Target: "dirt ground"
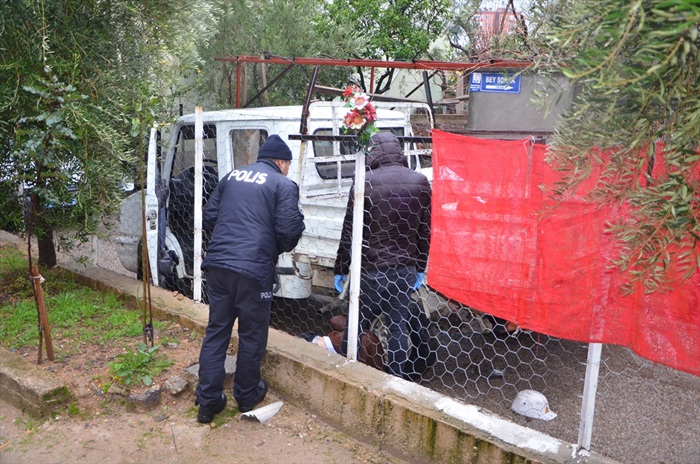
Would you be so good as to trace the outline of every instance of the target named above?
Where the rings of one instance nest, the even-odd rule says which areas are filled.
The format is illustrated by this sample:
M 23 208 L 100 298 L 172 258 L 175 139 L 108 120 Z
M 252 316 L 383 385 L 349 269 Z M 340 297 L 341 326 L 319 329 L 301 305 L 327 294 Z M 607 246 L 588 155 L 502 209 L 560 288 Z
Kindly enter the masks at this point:
M 77 411 L 62 411 L 57 420 L 42 422 L 32 420 L 0 401 L 0 463 L 147 462 L 234 462 L 361 462 L 402 463 L 371 446 L 360 443 L 330 427 L 303 409 L 303 405 L 285 404 L 277 415 L 265 425 L 242 420 L 231 401 L 225 414 L 217 416 L 214 427 L 198 424 L 191 388 L 174 398 L 164 391 L 159 406 L 147 411 L 133 411 L 117 398 L 99 396 L 99 388 L 107 373 L 106 364 L 123 345 L 112 347 L 82 347 L 78 350 L 70 350 L 75 343 L 67 339 L 62 347 L 55 341 L 56 352 L 78 351 L 56 363 L 45 362 L 43 366 L 61 376 L 77 398 Z M 700 464 L 700 378 L 642 360 L 626 348 L 604 345 L 595 413 L 592 450 L 625 463 L 682 464 Z M 538 349 L 552 349 L 537 356 L 546 362 L 546 376 L 536 378 L 545 382 L 545 393 L 558 417 L 550 422 L 538 421 L 516 415 L 510 411 L 511 397 L 506 388 L 516 389 L 516 384 L 505 384 L 504 379 L 479 379 L 460 384 L 445 363 L 424 378 L 421 384 L 456 399 L 482 407 L 517 423 L 570 443 L 577 442 L 587 347 L 572 347 L 573 342 L 562 341 L 548 344 L 538 339 Z M 276 328 L 295 334 L 304 332 L 325 333 L 328 314 L 319 313 L 316 307 L 298 308 L 285 306 L 273 316 Z M 164 347 L 169 359 L 178 361 L 156 381 L 160 384 L 197 360 L 201 338 L 175 325 L 171 334 L 157 334 L 156 343 L 164 335 L 178 340 L 178 347 Z M 454 343 L 463 339 L 458 336 L 441 342 L 442 349 L 463 348 Z M 263 404 L 282 400 L 272 390 Z M 32 363 L 36 361 L 36 350 L 24 353 Z
M 221 463 L 361 463 L 404 463 L 375 447 L 358 441 L 335 429 L 301 407 L 287 402 L 271 390 L 261 406 L 282 400 L 284 404 L 278 413 L 264 425 L 253 419 L 243 419 L 229 393 L 229 405 L 210 425 L 197 423 L 192 385 L 174 397 L 164 387 L 158 404 L 149 408 L 134 405 L 121 396 L 101 393 L 101 385 L 109 378 L 107 364 L 121 348 L 115 347 L 84 346 L 74 354 L 60 358 L 60 362 L 43 361 L 41 366 L 65 382 L 75 397 L 75 403 L 48 420 L 33 419 L 7 403 L 0 400 L 0 464 L 40 463 L 45 464 L 84 463 Z M 176 363 L 155 380 L 154 385 L 164 386 L 165 381 L 197 362 L 201 337 L 174 323 L 168 330 L 167 339 L 179 339 L 178 344 L 163 345 L 168 358 Z M 19 353 L 36 363 L 37 352 L 33 348 Z M 131 394 L 143 392 L 147 388 L 143 385 L 132 389 Z M 59 355 L 64 348 L 59 341 L 54 348 Z

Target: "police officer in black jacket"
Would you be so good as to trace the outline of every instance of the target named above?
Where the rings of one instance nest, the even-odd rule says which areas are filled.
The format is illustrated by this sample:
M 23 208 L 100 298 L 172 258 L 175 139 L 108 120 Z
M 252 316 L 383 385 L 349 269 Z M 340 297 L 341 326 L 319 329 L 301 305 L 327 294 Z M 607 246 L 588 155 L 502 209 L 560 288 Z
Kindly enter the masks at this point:
M 234 170 L 223 177 L 205 207 L 203 216 L 204 228 L 213 230 L 202 268 L 206 274 L 209 309 L 209 320 L 200 353 L 199 384 L 197 388 L 198 422 L 208 423 L 225 408 L 227 400 L 223 390 L 225 372 L 224 363 L 234 323 L 237 319 L 239 343 L 233 394 L 241 412 L 250 411 L 265 398 L 268 386 L 259 373 L 267 345 L 271 306 L 276 278 L 275 267 L 279 254 L 293 250 L 298 242 L 304 229 L 304 217 L 299 207 L 299 188 L 287 176 L 293 155 L 286 143 L 277 135 L 271 135 L 260 148 L 257 162 Z

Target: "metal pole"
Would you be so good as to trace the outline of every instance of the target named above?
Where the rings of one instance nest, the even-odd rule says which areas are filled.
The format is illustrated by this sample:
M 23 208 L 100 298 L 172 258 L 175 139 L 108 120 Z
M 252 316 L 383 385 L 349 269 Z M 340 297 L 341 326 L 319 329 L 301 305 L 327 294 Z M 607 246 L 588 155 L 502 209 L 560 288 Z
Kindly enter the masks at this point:
M 595 406 L 595 398 L 597 390 L 602 347 L 602 343 L 590 343 L 588 353 L 586 373 L 583 396 L 581 414 L 581 419 L 577 447 L 577 453 L 583 450 L 590 451 L 593 427 L 593 421 Z
M 365 181 L 365 155 L 362 149 L 356 155 L 354 188 L 353 223 L 352 231 L 350 277 L 347 356 L 349 360 L 357 360 L 357 344 L 358 340 L 360 280 L 361 264 L 364 209 Z
M 241 94 L 240 90 L 241 84 L 241 67 L 242 65 L 240 61 L 236 63 L 236 108 L 240 108 L 241 102 Z
M 431 91 L 430 86 L 430 78 L 428 75 L 427 71 L 423 71 L 423 78 L 426 97 L 426 102 L 430 109 L 430 113 L 433 120 L 435 119 L 434 113 L 434 109 Z
M 201 270 L 202 254 L 202 218 L 203 156 L 203 107 L 197 106 L 195 110 L 195 145 L 194 176 L 194 260 L 193 264 L 194 278 L 193 299 L 198 302 L 202 302 L 202 274 Z
M 340 59 L 310 58 L 289 58 L 269 56 L 265 57 L 240 55 L 235 57 L 215 57 L 214 60 L 241 63 L 255 63 L 282 64 L 287 65 L 291 63 L 297 65 L 355 67 L 365 67 L 428 70 L 458 71 L 471 72 L 481 70 L 510 68 L 521 69 L 529 68 L 534 65 L 529 61 L 507 60 L 491 60 L 482 63 L 464 62 L 451 62 L 428 60 L 395 61 L 391 60 Z
M 95 267 L 98 263 L 99 255 L 99 241 L 97 235 L 93 235 L 92 238 L 92 263 Z
M 151 283 L 159 287 L 159 275 L 157 266 L 158 260 L 158 226 L 160 219 L 160 214 L 156 191 L 156 172 L 158 168 L 157 157 L 158 150 L 157 143 L 159 132 L 155 126 L 150 129 L 146 176 L 146 196 L 142 197 L 143 211 L 148 213 L 149 221 L 146 229 L 146 213 L 142 214 L 144 235 L 144 241 L 147 246 L 143 258 L 146 262 L 142 265 L 144 286 L 143 326 L 144 343 L 154 346 L 153 313 L 151 291 Z M 146 309 L 148 309 L 148 322 L 146 322 Z
M 308 133 L 308 119 L 310 115 L 309 106 L 314 92 L 319 70 L 317 65 L 313 70 L 307 93 L 302 109 L 300 128 L 300 134 L 307 135 Z M 306 152 L 307 142 L 306 140 L 302 140 L 300 144 L 300 148 L 297 166 L 297 184 L 302 186 L 302 180 L 304 169 L 304 156 Z

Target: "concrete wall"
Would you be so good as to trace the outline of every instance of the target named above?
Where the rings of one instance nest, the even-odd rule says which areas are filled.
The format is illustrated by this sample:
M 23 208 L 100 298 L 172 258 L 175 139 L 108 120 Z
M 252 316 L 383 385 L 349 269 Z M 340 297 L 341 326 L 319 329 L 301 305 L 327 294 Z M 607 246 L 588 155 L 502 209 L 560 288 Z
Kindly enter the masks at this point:
M 527 72 L 522 75 L 520 93 L 471 92 L 469 99 L 469 118 L 467 128 L 471 130 L 506 131 L 553 131 L 556 123 L 563 111 L 569 108 L 575 95 L 574 88 L 570 86 L 567 79 L 561 74 L 550 79 Z M 548 112 L 541 108 L 536 100 L 535 92 L 541 92 L 546 94 L 551 108 Z M 489 73 L 500 73 L 509 70 L 489 70 Z M 517 72 L 511 69 L 511 73 Z

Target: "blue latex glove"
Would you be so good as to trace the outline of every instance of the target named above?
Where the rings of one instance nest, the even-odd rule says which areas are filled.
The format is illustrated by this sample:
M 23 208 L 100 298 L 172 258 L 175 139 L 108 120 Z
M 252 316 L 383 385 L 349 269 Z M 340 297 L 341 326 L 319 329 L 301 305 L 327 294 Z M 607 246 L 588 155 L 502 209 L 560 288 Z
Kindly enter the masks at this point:
M 418 272 L 416 282 L 413 287 L 413 290 L 417 290 L 423 285 L 424 281 L 424 273 L 420 272 Z
M 343 291 L 343 285 L 347 280 L 347 276 L 343 275 L 335 275 L 334 278 L 334 286 L 338 293 L 342 293 Z

